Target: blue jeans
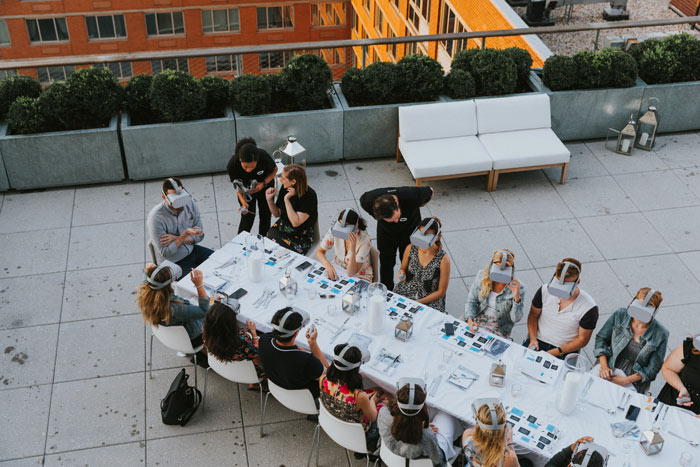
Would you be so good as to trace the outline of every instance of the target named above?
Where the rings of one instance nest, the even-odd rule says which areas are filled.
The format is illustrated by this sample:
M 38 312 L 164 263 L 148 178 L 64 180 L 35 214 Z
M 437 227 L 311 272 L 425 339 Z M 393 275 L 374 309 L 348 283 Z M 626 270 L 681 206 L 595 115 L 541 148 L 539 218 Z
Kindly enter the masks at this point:
M 185 277 L 193 269 L 203 262 L 207 260 L 209 256 L 213 253 L 213 250 L 199 245 L 194 245 L 191 253 L 187 256 L 179 261 L 175 262 L 182 268 L 182 276 Z

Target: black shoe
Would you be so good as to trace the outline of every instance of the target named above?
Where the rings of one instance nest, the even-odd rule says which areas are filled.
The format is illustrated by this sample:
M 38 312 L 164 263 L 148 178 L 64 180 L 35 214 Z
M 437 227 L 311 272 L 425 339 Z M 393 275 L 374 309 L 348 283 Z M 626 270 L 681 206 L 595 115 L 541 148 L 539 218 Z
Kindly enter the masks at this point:
M 310 421 L 317 423 L 318 421 L 318 415 L 307 415 L 306 418 L 309 422 Z
M 197 365 L 205 369 L 209 368 L 207 354 L 198 354 L 197 357 Z M 194 357 L 194 356 L 190 358 L 190 362 L 193 363 L 195 362 Z
M 367 455 L 367 454 L 360 453 L 354 452 L 353 454 L 356 460 L 357 459 L 365 459 Z M 369 460 L 370 462 L 374 462 L 378 460 L 379 456 L 373 454 L 369 454 Z

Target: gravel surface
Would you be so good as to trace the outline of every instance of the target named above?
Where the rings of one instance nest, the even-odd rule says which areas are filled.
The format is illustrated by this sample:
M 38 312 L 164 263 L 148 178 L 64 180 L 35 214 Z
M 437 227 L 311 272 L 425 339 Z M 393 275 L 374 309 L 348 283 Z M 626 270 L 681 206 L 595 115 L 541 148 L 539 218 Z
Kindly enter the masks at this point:
M 548 46 L 553 53 L 570 55 L 581 49 L 594 49 L 595 31 L 583 31 L 579 32 L 560 34 L 548 34 L 539 36 L 544 43 Z M 556 25 L 596 23 L 604 22 L 603 11 L 609 3 L 600 3 L 587 5 L 574 5 L 571 19 L 567 22 L 566 13 L 566 7 L 560 7 L 555 9 L 552 15 Z M 669 0 L 629 0 L 627 9 L 630 14 L 630 20 L 635 21 L 647 19 L 678 18 L 678 14 L 669 8 Z M 601 31 L 599 39 L 599 47 L 603 46 L 606 37 L 615 37 L 625 35 L 636 37 L 641 34 L 647 34 L 654 32 L 689 31 L 691 25 L 671 25 L 654 27 L 617 29 Z M 517 7 L 513 9 L 520 15 L 525 15 L 525 7 Z

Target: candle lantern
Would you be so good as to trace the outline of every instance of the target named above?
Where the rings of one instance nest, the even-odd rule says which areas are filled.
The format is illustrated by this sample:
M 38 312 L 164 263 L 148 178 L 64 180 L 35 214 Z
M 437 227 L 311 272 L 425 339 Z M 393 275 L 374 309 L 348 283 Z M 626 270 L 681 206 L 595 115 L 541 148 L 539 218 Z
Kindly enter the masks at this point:
M 296 136 L 288 136 L 287 141 L 279 150 L 281 153 L 281 161 L 283 165 L 298 164 L 305 168 L 306 168 L 306 150 L 297 140 Z
M 360 307 L 360 296 L 354 290 L 350 290 L 343 296 L 341 306 L 343 311 L 351 315 L 359 311 Z
M 653 146 L 658 125 L 658 119 L 655 106 L 649 106 L 648 110 L 639 120 L 636 135 L 635 147 L 649 151 L 651 150 Z
M 629 121 L 625 127 L 621 130 L 616 130 L 612 128 L 608 128 L 608 133 L 606 139 L 606 147 L 620 154 L 630 156 L 636 139 L 635 122 L 631 116 Z M 609 141 L 612 137 L 615 143 L 614 147 L 609 146 Z
M 664 440 L 660 434 L 659 434 L 657 429 L 653 429 L 651 430 L 642 432 L 641 436 L 640 445 L 644 451 L 647 456 L 656 454 L 660 452 L 664 444 Z
M 280 278 L 279 283 L 279 289 L 285 296 L 296 295 L 297 291 L 297 283 L 291 276 L 291 272 L 289 268 L 285 272 L 284 276 Z
M 395 328 L 395 334 L 394 332 L 396 338 L 405 342 L 409 340 L 413 332 L 413 323 L 407 316 L 403 316 L 399 321 Z
M 503 387 L 505 383 L 506 365 L 499 359 L 498 363 L 493 363 L 491 367 L 489 382 L 491 386 L 499 387 Z

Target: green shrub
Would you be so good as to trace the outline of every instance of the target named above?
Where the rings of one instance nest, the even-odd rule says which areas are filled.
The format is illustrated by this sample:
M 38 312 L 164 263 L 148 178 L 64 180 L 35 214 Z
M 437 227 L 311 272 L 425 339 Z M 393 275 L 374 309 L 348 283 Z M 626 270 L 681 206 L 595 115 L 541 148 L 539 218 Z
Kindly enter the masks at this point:
M 365 81 L 364 70 L 359 68 L 351 67 L 343 74 L 340 85 L 343 94 L 350 105 L 357 106 L 366 104 L 367 92 L 365 85 Z
M 589 89 L 596 88 L 600 80 L 599 73 L 593 63 L 595 56 L 595 52 L 588 50 L 581 50 L 574 54 L 573 58 L 576 65 L 576 71 L 578 78 L 578 82 L 575 89 Z
M 107 126 L 112 116 L 121 109 L 123 98 L 123 89 L 113 74 L 108 68 L 94 68 L 80 69 L 71 74 L 66 81 L 65 107 L 67 112 L 63 119 L 66 123 L 67 129 L 87 129 Z
M 457 99 L 461 99 L 474 97 L 476 93 L 475 81 L 469 72 L 464 71 L 460 69 L 453 69 L 450 74 L 445 77 L 445 92 L 450 98 Z
M 678 63 L 674 70 L 673 79 L 674 82 L 690 81 L 700 80 L 700 40 L 684 32 L 685 33 L 674 34 L 669 36 L 662 41 L 665 50 L 669 53 L 677 58 Z
M 262 76 L 250 74 L 243 74 L 230 81 L 230 95 L 232 107 L 241 115 L 257 115 L 271 112 L 274 89 L 274 85 L 273 80 L 267 76 Z
M 30 76 L 22 75 L 16 75 L 0 80 L 0 121 L 4 120 L 12 103 L 19 97 L 30 97 L 37 98 L 41 93 L 41 86 L 39 82 Z
M 200 82 L 191 75 L 180 71 L 166 70 L 153 77 L 151 93 L 151 105 L 157 116 L 164 122 L 179 122 L 199 119 L 204 116 L 206 108 L 206 96 Z
M 61 131 L 69 128 L 70 121 L 66 118 L 70 110 L 68 106 L 69 101 L 68 96 L 67 85 L 63 82 L 55 82 L 46 87 L 38 99 L 38 105 L 43 127 L 41 131 L 49 132 L 52 131 Z
M 391 104 L 399 102 L 401 97 L 398 92 L 399 80 L 399 73 L 397 64 L 387 62 L 375 62 L 364 69 L 364 85 L 366 89 L 367 101 L 370 105 L 376 105 Z
M 557 91 L 575 89 L 578 84 L 578 79 L 576 63 L 573 57 L 562 55 L 553 55 L 545 60 L 542 72 L 542 79 L 544 84 L 553 91 Z
M 455 54 L 452 60 L 451 65 L 451 70 L 457 70 L 457 69 L 471 73 L 473 72 L 471 63 L 473 59 L 481 53 L 481 49 L 475 48 L 473 49 L 465 49 L 461 50 Z
M 444 72 L 442 66 L 434 59 L 426 56 L 414 54 L 404 56 L 397 64 L 399 81 L 400 99 L 405 102 L 420 102 L 436 100 L 439 95 L 443 90 L 443 78 Z
M 622 88 L 634 86 L 637 76 L 637 65 L 633 57 L 620 49 L 614 48 L 605 48 L 595 54 L 592 61 L 592 65 L 597 72 L 598 80 L 595 87 L 602 88 L 610 87 L 615 88 Z
M 513 47 L 502 50 L 512 59 L 516 66 L 517 80 L 517 89 L 528 89 L 528 80 L 533 61 L 529 52 L 525 49 L 514 47 Z
M 296 56 L 284 66 L 280 75 L 280 88 L 282 92 L 293 98 L 295 110 L 308 110 L 324 108 L 328 107 L 328 98 L 327 93 L 332 83 L 332 73 L 327 63 L 319 56 L 307 53 Z
M 206 116 L 210 118 L 215 118 L 224 116 L 225 112 L 225 108 L 228 102 L 229 83 L 226 79 L 215 76 L 204 76 L 200 81 L 206 96 Z
M 649 84 L 665 83 L 673 81 L 676 70 L 680 65 L 677 57 L 666 50 L 663 42 L 657 39 L 648 39 L 633 46 L 630 51 L 638 65 L 640 77 Z
M 146 74 L 140 74 L 131 78 L 125 86 L 125 100 L 124 107 L 129 112 L 132 124 L 140 124 L 155 123 L 157 119 L 151 107 L 151 88 L 154 76 Z
M 517 72 L 516 65 L 507 53 L 501 50 L 493 49 L 483 49 L 479 54 L 475 56 L 471 62 L 472 74 L 475 80 L 477 88 L 477 95 L 484 96 L 509 94 L 515 91 L 517 83 Z
M 37 133 L 43 131 L 44 125 L 43 119 L 39 109 L 38 98 L 34 97 L 30 97 L 20 96 L 11 104 L 7 116 L 8 124 L 13 134 L 26 134 Z

